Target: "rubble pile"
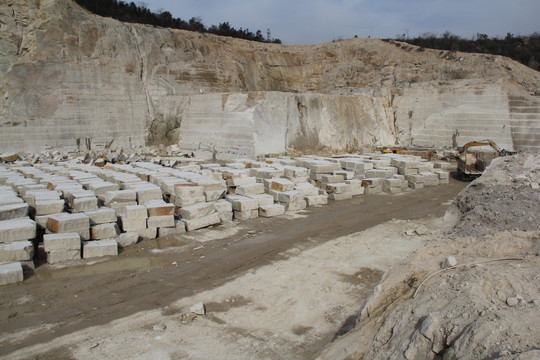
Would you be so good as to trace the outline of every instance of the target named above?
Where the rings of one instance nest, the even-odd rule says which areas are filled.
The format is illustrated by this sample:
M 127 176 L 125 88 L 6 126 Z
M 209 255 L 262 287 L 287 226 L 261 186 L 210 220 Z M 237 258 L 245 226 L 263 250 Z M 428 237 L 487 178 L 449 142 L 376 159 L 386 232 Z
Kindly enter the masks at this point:
M 6 162 L 0 169 L 0 262 L 18 262 L 32 268 L 35 251 L 51 264 L 73 260 L 118 255 L 118 248 L 132 245 L 140 240 L 179 234 L 229 222 L 282 215 L 286 212 L 300 211 L 308 207 L 327 204 L 328 199 L 336 201 L 348 199 L 361 194 L 395 193 L 448 183 L 448 163 L 426 161 L 417 156 L 390 154 L 342 155 L 338 157 L 320 157 L 316 156 L 271 158 L 260 161 L 241 159 L 228 163 L 188 162 L 184 164 L 174 162 L 167 166 L 159 159 L 126 163 L 120 160 L 108 162 L 113 156 L 97 156 L 88 161 L 88 155 L 71 158 L 62 154 L 56 154 L 57 161 L 33 162 L 21 161 L 19 156 L 6 157 Z

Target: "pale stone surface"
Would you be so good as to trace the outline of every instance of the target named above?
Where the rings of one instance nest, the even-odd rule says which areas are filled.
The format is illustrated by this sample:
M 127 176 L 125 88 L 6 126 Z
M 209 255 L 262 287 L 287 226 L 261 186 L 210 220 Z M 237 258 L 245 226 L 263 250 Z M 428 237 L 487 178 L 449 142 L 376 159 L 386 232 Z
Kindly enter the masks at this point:
M 234 214 L 234 219 L 241 220 L 247 220 L 251 219 L 256 218 L 259 216 L 259 211 L 258 209 L 254 209 L 252 210 L 236 211 L 235 209 Z
M 17 204 L 0 205 L 0 221 L 26 217 L 28 216 L 28 212 L 29 206 L 25 203 L 15 203 Z
M 201 218 L 193 219 L 190 220 L 186 219 L 181 221 L 185 223 L 187 231 L 191 231 L 199 229 L 213 225 L 216 225 L 221 223 L 220 217 L 219 217 L 217 212 L 216 212 Z
M 139 238 L 139 234 L 136 232 L 124 232 L 126 233 L 121 233 L 116 239 L 119 246 L 123 247 L 127 247 L 133 245 L 137 243 Z
M 118 255 L 118 242 L 114 239 L 105 239 L 103 240 L 87 241 L 83 242 L 83 258 L 85 259 L 98 257 L 109 256 L 114 256 Z
M 328 196 L 326 195 L 309 195 L 304 197 L 307 203 L 307 206 L 326 205 L 328 201 Z
M 36 215 L 45 215 L 63 213 L 65 203 L 64 200 L 57 199 L 55 200 L 36 200 L 34 203 L 34 207 Z
M 174 204 L 168 203 L 166 203 L 162 201 L 158 202 L 154 201 L 151 201 L 146 203 L 146 207 L 148 212 L 148 217 L 157 216 L 174 215 L 174 212 L 175 208 Z
M 89 229 L 90 225 L 89 222 L 89 218 L 86 214 L 82 213 L 76 213 L 72 214 L 66 213 L 59 214 L 54 214 L 49 216 L 47 222 L 47 229 L 53 232 L 58 233 L 62 233 L 74 231 L 78 232 L 82 229 Z
M 158 228 L 158 237 L 162 237 L 171 235 L 175 235 L 182 234 L 186 232 L 186 228 L 184 222 L 183 222 L 179 220 L 175 220 L 174 223 L 175 225 L 172 227 L 162 227 Z
M 272 195 L 268 194 L 258 194 L 256 195 L 252 195 L 248 196 L 248 197 L 257 201 L 259 206 L 259 207 L 265 205 L 271 205 L 274 203 L 274 199 Z
M 164 215 L 162 216 L 154 216 L 147 218 L 147 227 L 149 228 L 153 228 L 153 227 L 157 228 L 166 227 L 174 227 L 175 223 L 175 220 L 173 215 Z
M 4 262 L 25 261 L 32 260 L 34 253 L 34 247 L 31 241 L 19 241 L 6 244 L 0 244 L 0 263 Z
M 215 211 L 215 207 L 213 203 L 208 203 L 204 202 L 206 203 L 201 203 L 184 207 L 180 209 L 180 215 L 182 219 L 191 220 L 207 216 Z
M 352 193 L 350 192 L 344 192 L 340 193 L 329 193 L 328 196 L 329 199 L 337 201 L 343 200 L 347 200 L 352 198 Z
M 261 183 L 253 183 L 255 184 L 250 184 L 238 186 L 237 185 L 235 193 L 239 195 L 248 196 L 250 195 L 263 194 L 265 189 L 264 190 L 264 185 Z
M 226 198 L 227 201 L 231 202 L 232 206 L 232 209 L 236 211 L 243 211 L 254 210 L 258 209 L 259 205 L 257 200 L 249 198 L 244 196 L 238 195 L 227 195 Z
M 74 250 L 79 250 L 81 247 L 81 239 L 79 233 L 57 233 L 53 234 L 43 234 L 43 243 L 45 251 L 49 252 L 53 251 Z
M 126 206 L 125 213 L 122 217 L 126 219 L 127 220 L 143 220 L 147 218 L 148 216 L 148 211 L 146 206 L 142 205 L 128 205 L 130 206 Z
M 81 212 L 96 210 L 98 209 L 98 198 L 96 197 L 84 197 L 80 198 L 76 198 L 72 200 L 71 206 L 73 210 Z
M 136 202 L 136 192 L 133 190 L 118 190 L 114 191 L 109 191 L 105 192 L 104 204 L 108 207 L 111 203 L 130 202 Z
M 122 231 L 126 232 L 135 231 L 135 232 L 139 232 L 139 230 L 147 228 L 147 218 L 142 218 L 129 220 L 124 217 L 120 217 L 119 220 L 119 224 L 121 227 Z
M 294 190 L 295 186 L 295 183 L 287 179 L 281 178 L 279 179 L 272 179 L 270 187 L 273 190 L 283 192 L 290 191 Z
M 120 234 L 119 226 L 115 223 L 105 223 L 91 226 L 90 230 L 91 234 L 91 240 L 99 240 L 103 239 L 114 238 Z
M 157 228 L 153 227 L 152 228 L 148 228 L 138 229 L 136 231 L 139 235 L 142 240 L 148 240 L 155 239 L 157 236 Z
M 94 225 L 113 222 L 117 222 L 116 212 L 114 209 L 107 207 L 102 207 L 96 210 L 87 211 L 83 212 L 88 216 L 90 225 Z
M 9 243 L 17 241 L 26 240 L 32 239 L 36 237 L 36 223 L 32 220 L 28 218 L 22 218 L 18 219 L 15 219 L 0 221 L 0 243 Z
M 259 214 L 257 214 L 261 217 L 270 217 L 282 215 L 285 213 L 285 208 L 283 205 L 279 204 L 273 204 L 269 205 L 263 205 L 259 207 Z
M 23 271 L 22 266 L 20 262 L 13 262 L 15 263 L 0 264 L 0 285 L 5 285 L 20 282 L 24 280 Z
M 60 250 L 47 252 L 47 261 L 49 264 L 53 264 L 60 263 L 72 260 L 76 260 L 81 259 L 81 252 L 80 248 L 75 250 Z

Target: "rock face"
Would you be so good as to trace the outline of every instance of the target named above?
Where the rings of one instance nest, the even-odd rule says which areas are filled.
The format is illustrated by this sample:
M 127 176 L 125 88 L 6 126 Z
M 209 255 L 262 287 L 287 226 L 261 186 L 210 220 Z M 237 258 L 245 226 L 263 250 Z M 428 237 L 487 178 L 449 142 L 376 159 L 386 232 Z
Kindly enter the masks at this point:
M 505 149 L 522 149 L 537 152 L 540 147 L 540 98 L 532 95 L 540 83 L 540 74 L 511 60 L 495 56 L 428 50 L 397 42 L 372 39 L 354 39 L 307 46 L 289 46 L 257 43 L 236 39 L 120 22 L 91 14 L 68 0 L 8 0 L 0 3 L 0 151 L 38 151 L 48 147 L 87 148 L 94 146 L 131 147 L 147 144 L 180 144 L 181 148 L 217 151 L 221 157 L 283 152 L 291 149 L 306 152 L 323 150 L 342 151 L 353 150 L 363 145 L 407 145 L 452 147 L 477 138 L 491 138 Z

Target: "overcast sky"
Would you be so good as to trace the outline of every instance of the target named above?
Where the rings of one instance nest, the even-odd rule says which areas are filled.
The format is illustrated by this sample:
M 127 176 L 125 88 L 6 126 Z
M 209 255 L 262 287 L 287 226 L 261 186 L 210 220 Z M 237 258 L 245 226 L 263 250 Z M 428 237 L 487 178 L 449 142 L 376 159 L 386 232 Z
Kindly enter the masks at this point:
M 527 35 L 540 30 L 540 0 L 250 0 L 143 0 L 137 4 L 145 3 L 151 11 L 166 10 L 186 21 L 193 17 L 200 17 L 207 27 L 225 22 L 236 28 L 248 29 L 253 32 L 259 29 L 266 35 L 266 29 L 270 28 L 272 37 L 281 39 L 284 44 L 312 44 L 354 37 L 366 37 L 393 38 L 402 34 L 413 37 L 429 32 L 439 35 L 446 31 L 469 39 L 477 33 L 503 37 L 509 32 L 518 35 Z

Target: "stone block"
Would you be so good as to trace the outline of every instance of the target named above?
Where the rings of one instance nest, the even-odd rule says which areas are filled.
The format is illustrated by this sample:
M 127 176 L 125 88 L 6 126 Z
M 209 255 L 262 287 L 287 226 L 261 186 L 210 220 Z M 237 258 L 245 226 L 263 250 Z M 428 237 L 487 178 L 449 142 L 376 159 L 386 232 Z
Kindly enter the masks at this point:
M 182 234 L 186 232 L 185 223 L 179 220 L 175 220 L 174 223 L 176 224 L 172 227 L 162 227 L 158 228 L 158 237 L 162 237 L 166 236 L 177 235 Z
M 91 240 L 99 240 L 113 238 L 117 237 L 120 233 L 119 226 L 115 223 L 106 223 L 104 224 L 93 225 L 90 229 L 91 235 Z
M 272 179 L 271 183 L 270 184 L 270 189 L 276 191 L 282 192 L 293 191 L 295 186 L 295 183 L 287 179 L 280 178 L 278 179 Z
M 173 200 L 175 205 L 181 207 L 202 203 L 206 202 L 206 198 L 203 193 L 203 195 L 197 196 L 190 196 L 184 197 L 174 196 Z
M 305 183 L 301 183 L 295 184 L 294 190 L 299 191 L 304 197 L 309 196 L 314 196 L 318 195 L 318 191 L 319 189 L 307 182 L 303 182 Z
M 188 231 L 192 231 L 213 225 L 216 225 L 221 223 L 221 221 L 218 215 L 218 213 L 213 213 L 204 217 L 195 219 L 182 219 L 182 221 L 186 226 L 186 230 Z
M 326 183 L 343 183 L 345 179 L 343 175 L 323 175 L 321 178 L 321 182 Z
M 105 181 L 98 180 L 88 183 L 87 182 L 86 188 L 95 192 L 95 194 L 99 197 L 105 198 L 105 193 L 109 191 L 118 191 L 119 189 L 119 185 L 115 183 Z
M 270 217 L 282 215 L 285 213 L 285 208 L 283 205 L 279 204 L 273 204 L 269 205 L 264 205 L 260 206 L 258 212 L 258 216 L 263 217 Z
M 401 193 L 402 191 L 401 183 L 399 185 L 401 186 L 397 187 L 392 187 L 385 185 L 383 185 L 383 192 L 393 194 Z
M 261 183 L 257 183 L 253 184 L 249 184 L 245 185 L 237 186 L 235 192 L 238 195 L 248 196 L 251 195 L 262 194 L 265 192 L 264 185 Z
M 162 216 L 154 216 L 147 218 L 147 227 L 149 228 L 156 227 L 154 228 L 168 227 L 172 227 L 176 224 L 175 223 L 174 215 L 166 215 Z
M 223 213 L 232 212 L 232 203 L 224 199 L 223 199 L 215 202 L 213 202 L 214 207 L 217 212 L 219 213 Z
M 219 190 L 206 190 L 204 191 L 205 201 L 207 202 L 216 201 L 224 197 L 226 193 L 226 189 L 221 189 Z
M 96 210 L 87 211 L 83 212 L 88 216 L 90 225 L 94 225 L 107 223 L 116 222 L 117 221 L 116 212 L 114 209 L 106 207 L 102 207 Z
M 135 232 L 139 232 L 139 230 L 146 229 L 147 225 L 146 218 L 142 218 L 129 220 L 124 217 L 120 217 L 119 219 L 119 223 L 123 232 L 129 232 L 133 231 Z
M 65 204 L 64 200 L 58 199 L 56 200 L 37 200 L 34 202 L 35 214 L 38 215 L 45 215 L 62 213 L 64 210 L 64 206 Z
M 83 257 L 84 259 L 100 257 L 107 256 L 114 256 L 118 255 L 118 245 L 116 239 L 105 239 L 103 240 L 89 241 L 83 242 Z
M 256 171 L 256 177 L 262 179 L 270 179 L 279 178 L 283 176 L 283 170 L 272 168 L 267 167 L 265 168 L 261 168 L 255 169 Z
M 392 178 L 393 179 L 385 179 L 384 183 L 383 184 L 383 189 L 384 191 L 384 187 L 389 188 L 399 188 L 399 190 L 402 186 L 402 182 L 400 179 L 396 179 Z
M 157 228 L 153 227 L 151 228 L 137 229 L 136 231 L 139 235 L 142 240 L 151 240 L 156 238 L 157 236 Z
M 0 244 L 0 263 L 4 262 L 27 261 L 32 259 L 34 255 L 34 247 L 31 241 L 24 240 L 5 244 Z
M 356 179 L 351 179 L 349 180 L 345 180 L 345 183 L 350 186 L 349 187 L 350 191 L 353 196 L 361 195 L 365 193 L 365 189 L 362 185 L 362 180 Z
M 303 167 L 289 166 L 284 166 L 283 171 L 284 169 L 284 176 L 289 179 L 296 178 L 308 178 L 310 173 L 309 169 Z
M 86 214 L 82 213 L 75 213 L 71 214 L 67 213 L 63 213 L 59 214 L 53 214 L 48 217 L 47 224 L 47 229 L 52 232 L 57 233 L 76 232 L 80 233 L 80 229 L 86 229 L 88 230 L 90 226 L 89 222 L 89 218 Z
M 307 203 L 305 199 L 301 199 L 303 200 L 297 201 L 299 200 L 286 203 L 279 203 L 284 206 L 286 211 L 298 211 L 306 209 L 307 205 Z
M 175 192 L 175 195 L 179 198 L 204 197 L 204 187 L 193 184 L 176 184 L 174 188 Z
M 412 174 L 414 175 L 410 175 L 406 176 L 406 180 L 410 183 L 409 184 L 413 183 L 412 184 L 422 183 L 423 184 L 425 180 L 423 175 L 419 174 Z
M 233 211 L 229 211 L 231 212 L 224 212 L 218 213 L 218 215 L 222 223 L 232 222 L 233 218 Z
M 53 251 L 76 250 L 80 250 L 81 246 L 81 239 L 79 233 L 57 233 L 53 234 L 43 234 L 43 243 L 45 251 L 49 252 Z
M 259 206 L 259 207 L 265 205 L 270 205 L 274 204 L 274 197 L 268 194 L 257 194 L 259 195 L 254 195 L 248 196 L 248 197 L 257 201 Z
M 60 263 L 68 261 L 81 259 L 81 251 L 82 250 L 79 249 L 75 250 L 61 250 L 48 252 L 46 253 L 47 259 L 48 264 L 53 264 Z
M 136 192 L 133 190 L 118 190 L 114 191 L 109 191 L 105 192 L 104 205 L 108 206 L 113 203 L 132 202 L 136 202 Z
M 258 209 L 253 209 L 255 210 L 236 211 L 235 209 L 234 214 L 234 218 L 238 220 L 247 220 L 255 218 L 257 218 L 259 215 Z
M 205 203 L 201 203 L 187 206 L 180 209 L 180 215 L 182 219 L 191 220 L 204 217 L 209 215 L 215 211 L 214 203 L 209 203 L 203 202 Z
M 391 177 L 391 174 L 388 174 L 386 169 L 373 169 L 365 172 L 366 179 L 367 178 L 373 178 L 386 179 L 387 177 Z
M 349 180 L 354 178 L 357 172 L 353 171 L 342 170 L 338 170 L 333 172 L 333 175 L 342 176 L 343 176 L 344 180 Z
M 227 201 L 231 202 L 233 210 L 238 211 L 258 210 L 259 205 L 257 200 L 252 199 L 244 196 L 238 195 L 227 195 L 226 198 Z
M 424 183 L 419 183 L 421 182 L 415 183 L 409 182 L 408 185 L 410 188 L 415 189 L 423 189 L 424 187 Z
M 108 204 L 108 208 L 109 207 L 115 210 L 116 214 L 116 216 L 125 216 L 126 211 L 126 207 L 129 206 L 137 205 L 137 201 L 133 201 L 129 202 L 115 202 Z
M 226 180 L 227 186 L 232 187 L 242 186 L 244 185 L 255 184 L 256 182 L 256 177 L 250 177 L 247 176 L 243 177 L 237 177 L 227 178 Z
M 418 168 L 398 168 L 398 174 L 405 175 L 405 176 L 409 175 L 413 175 L 418 173 Z
M 127 220 L 139 220 L 144 221 L 148 216 L 148 211 L 146 206 L 144 205 L 128 205 L 130 206 L 126 206 L 125 213 L 125 214 L 121 216 Z
M 300 202 L 304 200 L 304 196 L 300 191 L 294 190 L 292 191 L 283 192 L 279 192 L 275 191 L 270 194 L 273 195 L 275 200 L 281 203 L 286 203 L 284 204 L 295 202 Z
M 442 180 L 449 179 L 449 172 L 444 170 L 434 170 L 434 173 L 437 174 L 439 180 Z
M 159 216 L 174 215 L 175 205 L 170 203 L 166 203 L 161 200 L 159 201 L 151 201 L 146 203 L 147 212 L 149 217 L 155 216 Z
M 124 232 L 126 233 L 122 233 L 116 238 L 117 242 L 120 247 L 127 247 L 133 245 L 137 243 L 139 239 L 139 234 L 136 232 Z
M 9 243 L 17 241 L 26 240 L 32 239 L 36 237 L 36 223 L 32 220 L 28 218 L 22 218 L 18 219 L 5 220 L 0 221 L 0 243 Z
M 309 196 L 305 196 L 305 199 L 308 207 L 309 206 L 326 205 L 328 200 L 328 196 L 326 195 L 307 195 Z
M 17 218 L 28 217 L 29 206 L 25 203 L 15 203 L 17 204 L 0 205 L 0 221 L 7 220 L 15 219 Z
M 349 185 L 343 182 L 341 183 L 336 183 L 322 184 L 321 188 L 322 188 L 329 194 L 333 193 L 338 194 L 347 193 L 351 193 L 351 189 Z
M 81 212 L 96 210 L 98 209 L 98 201 L 97 197 L 93 196 L 95 197 L 89 197 L 75 198 L 71 203 L 71 208 L 76 211 Z
M 20 262 L 13 262 L 15 263 L 0 264 L 0 285 L 5 285 L 20 282 L 24 280 L 23 271 L 22 266 Z
M 344 192 L 340 193 L 330 193 L 328 194 L 328 198 L 332 200 L 338 201 L 350 199 L 352 198 L 352 193 L 350 192 Z
M 369 187 L 365 187 L 365 194 L 378 194 L 382 192 L 382 185 L 377 185 L 379 186 Z

